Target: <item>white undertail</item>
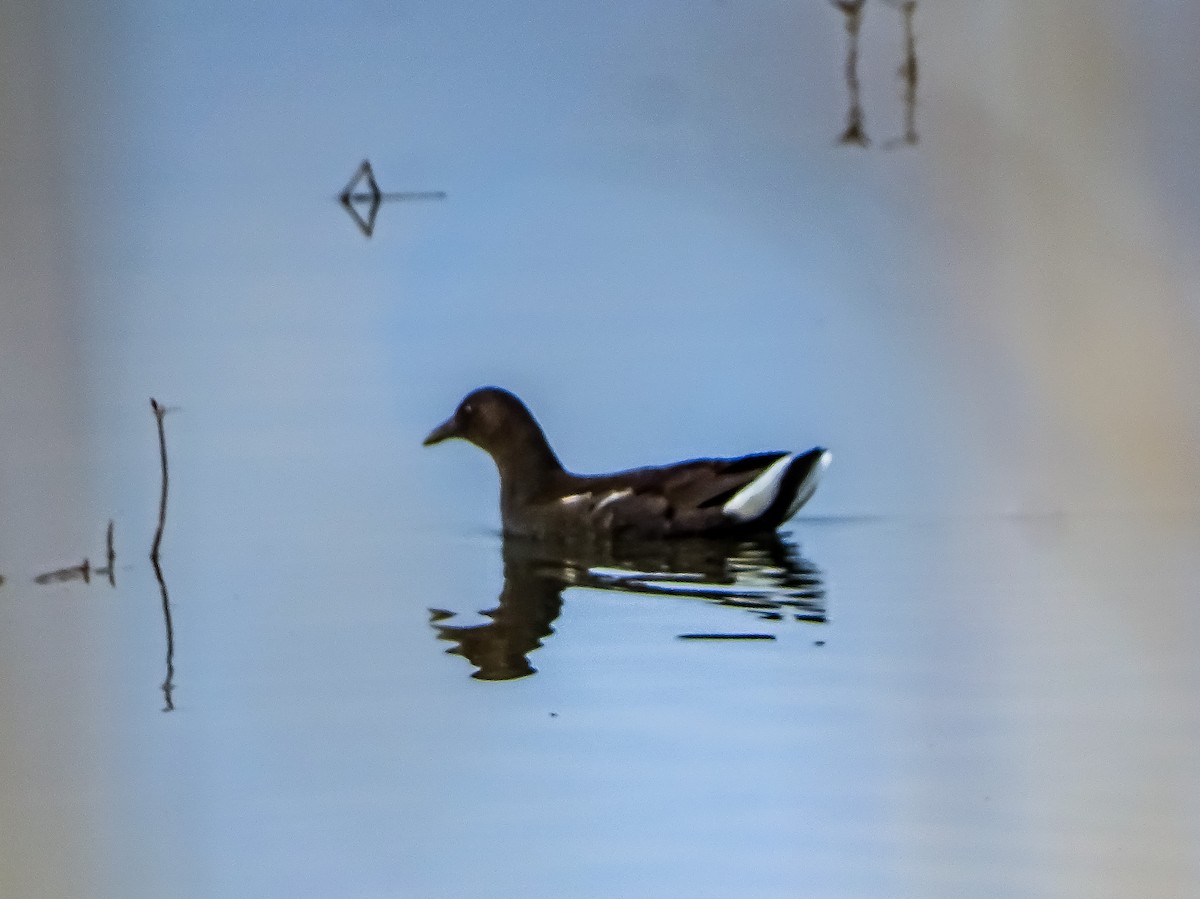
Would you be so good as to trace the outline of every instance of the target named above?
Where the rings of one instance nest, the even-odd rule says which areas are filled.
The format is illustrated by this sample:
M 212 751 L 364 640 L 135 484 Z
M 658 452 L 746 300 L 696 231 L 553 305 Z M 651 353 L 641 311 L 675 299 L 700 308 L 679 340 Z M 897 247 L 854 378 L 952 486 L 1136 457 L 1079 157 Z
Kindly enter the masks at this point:
M 832 460 L 832 453 L 825 449 L 821 454 L 817 463 L 810 471 L 805 479 L 801 484 L 788 510 L 785 520 L 791 518 L 812 496 L 824 471 L 830 464 Z
M 753 521 L 764 514 L 777 499 L 786 473 L 799 454 L 791 453 L 780 457 L 730 499 L 723 507 L 724 513 L 741 522 Z M 823 471 L 831 463 L 832 455 L 829 451 L 824 451 L 799 487 L 785 517 L 790 518 L 812 496 Z

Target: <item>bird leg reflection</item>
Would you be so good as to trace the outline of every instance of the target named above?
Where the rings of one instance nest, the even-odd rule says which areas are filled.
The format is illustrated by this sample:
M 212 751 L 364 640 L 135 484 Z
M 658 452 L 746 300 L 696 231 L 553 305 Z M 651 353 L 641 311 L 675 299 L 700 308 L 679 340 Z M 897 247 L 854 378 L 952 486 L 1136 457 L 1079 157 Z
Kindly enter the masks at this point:
M 752 612 L 765 621 L 780 621 L 787 615 L 800 622 L 825 623 L 824 588 L 819 570 L 802 558 L 796 546 L 776 535 L 750 540 L 695 539 L 556 552 L 543 544 L 508 538 L 503 545 L 504 583 L 496 608 L 483 613 L 490 621 L 476 625 L 445 624 L 454 614 L 443 610 L 432 610 L 430 623 L 440 640 L 455 644 L 446 652 L 463 656 L 478 668 L 471 676 L 481 680 L 510 680 L 537 672 L 527 658 L 550 635 L 563 604 L 562 593 L 568 587 L 586 587 L 638 595 L 696 599 Z M 743 634 L 714 635 L 706 638 L 746 638 Z

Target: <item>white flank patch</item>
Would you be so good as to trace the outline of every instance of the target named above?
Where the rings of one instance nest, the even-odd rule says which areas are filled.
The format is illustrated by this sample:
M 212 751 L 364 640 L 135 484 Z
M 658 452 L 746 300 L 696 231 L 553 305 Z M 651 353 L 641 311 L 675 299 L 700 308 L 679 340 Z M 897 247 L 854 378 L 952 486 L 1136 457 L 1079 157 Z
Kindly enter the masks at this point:
M 564 505 L 569 505 L 583 501 L 590 500 L 592 494 L 588 493 L 582 493 L 578 494 L 574 494 L 563 497 L 558 501 Z
M 595 505 L 593 512 L 598 512 L 607 505 L 633 493 L 632 488 L 626 488 L 621 490 L 608 493 L 602 500 Z
M 786 454 L 773 463 L 769 467 L 732 497 L 723 507 L 723 512 L 739 521 L 751 521 L 764 514 L 777 497 L 783 477 L 792 461 L 796 458 L 796 454 Z

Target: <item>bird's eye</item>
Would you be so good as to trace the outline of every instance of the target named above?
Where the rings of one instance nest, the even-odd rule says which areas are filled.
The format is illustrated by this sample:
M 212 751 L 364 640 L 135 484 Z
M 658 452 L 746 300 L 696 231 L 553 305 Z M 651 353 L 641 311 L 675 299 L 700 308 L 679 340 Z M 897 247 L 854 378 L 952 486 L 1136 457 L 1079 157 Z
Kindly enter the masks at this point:
M 461 410 L 462 414 L 467 415 L 471 415 L 473 411 L 472 404 L 466 403 L 462 405 Z

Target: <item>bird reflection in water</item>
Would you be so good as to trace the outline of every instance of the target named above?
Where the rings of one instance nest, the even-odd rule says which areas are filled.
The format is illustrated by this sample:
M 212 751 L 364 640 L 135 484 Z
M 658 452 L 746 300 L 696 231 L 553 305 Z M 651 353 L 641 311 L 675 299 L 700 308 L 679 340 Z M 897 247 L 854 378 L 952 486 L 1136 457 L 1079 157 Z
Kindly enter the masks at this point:
M 482 613 L 490 621 L 478 625 L 448 624 L 454 613 L 431 609 L 431 624 L 439 639 L 455 644 L 446 652 L 461 655 L 478 668 L 471 676 L 482 680 L 510 680 L 536 673 L 527 656 L 554 632 L 552 625 L 562 609 L 562 592 L 569 587 L 582 587 L 651 596 L 698 599 L 749 612 L 762 620 L 779 621 L 786 618 L 813 623 L 825 623 L 824 589 L 819 569 L 802 558 L 796 545 L 775 534 L 747 540 L 692 539 L 567 551 L 508 537 L 503 546 L 504 584 L 497 607 Z M 753 638 L 764 635 L 737 634 L 705 636 Z

